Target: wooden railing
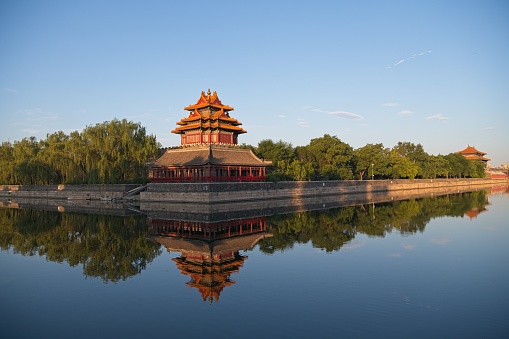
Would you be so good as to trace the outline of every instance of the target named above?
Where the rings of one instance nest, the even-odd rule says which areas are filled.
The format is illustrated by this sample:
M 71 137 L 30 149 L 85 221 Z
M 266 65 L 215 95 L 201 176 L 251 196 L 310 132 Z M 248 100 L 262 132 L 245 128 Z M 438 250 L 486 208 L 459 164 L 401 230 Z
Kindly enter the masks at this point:
M 150 178 L 153 183 L 191 182 L 262 182 L 266 181 L 266 176 L 203 176 L 199 177 L 189 176 L 187 177 L 181 177 L 159 178 Z

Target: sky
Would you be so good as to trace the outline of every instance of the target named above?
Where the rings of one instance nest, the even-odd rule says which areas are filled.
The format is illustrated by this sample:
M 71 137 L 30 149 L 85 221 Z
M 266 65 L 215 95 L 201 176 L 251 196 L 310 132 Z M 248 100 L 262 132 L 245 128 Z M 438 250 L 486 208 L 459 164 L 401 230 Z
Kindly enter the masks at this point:
M 198 101 L 201 91 L 216 91 L 222 103 L 236 108 L 230 115 L 239 120 L 247 133 L 239 136 L 239 142 L 255 146 L 263 139 L 281 140 L 300 147 L 325 134 L 336 136 L 355 149 L 378 142 L 391 149 L 399 142 L 421 144 L 427 153 L 435 155 L 459 151 L 470 145 L 486 153 L 492 167 L 509 162 L 509 0 L 445 1 L 282 1 L 116 1 L 2 0 L 0 4 L 0 141 L 14 142 L 33 136 L 40 140 L 59 130 L 67 134 L 113 119 L 138 122 L 165 147 L 180 145 L 180 137 L 170 132 L 187 113 L 183 108 Z

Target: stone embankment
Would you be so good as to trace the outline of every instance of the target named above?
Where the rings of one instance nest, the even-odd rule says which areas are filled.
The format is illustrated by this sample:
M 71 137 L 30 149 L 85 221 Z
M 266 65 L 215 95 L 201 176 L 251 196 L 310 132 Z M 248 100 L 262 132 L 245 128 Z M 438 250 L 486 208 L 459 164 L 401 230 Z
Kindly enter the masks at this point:
M 102 200 L 107 201 L 123 199 L 128 192 L 140 186 L 141 185 L 0 185 L 0 197 L 15 198 L 55 199 L 78 200 L 78 201 L 91 200 Z
M 208 204 L 242 202 L 281 199 L 299 199 L 313 197 L 353 195 L 361 194 L 368 198 L 372 195 L 378 195 L 385 192 L 414 191 L 425 190 L 440 193 L 449 193 L 456 188 L 460 191 L 474 190 L 478 188 L 507 184 L 508 180 L 484 179 L 429 179 L 427 180 L 368 180 L 289 182 L 240 182 L 218 183 L 151 183 L 146 186 L 132 185 L 0 185 L 0 198 L 22 198 L 47 199 L 122 201 L 135 199 L 141 202 L 182 203 L 195 203 Z
M 506 184 L 507 180 L 481 179 L 424 179 L 422 180 L 366 180 L 290 182 L 251 182 L 245 183 L 241 182 L 223 183 L 194 183 L 176 184 L 152 183 L 147 185 L 146 191 L 140 193 L 140 202 L 178 202 L 203 203 L 207 204 L 280 199 L 297 199 L 311 197 L 332 195 L 337 196 L 349 194 L 365 194 L 369 199 L 369 195 L 384 192 L 430 190 L 438 193 L 445 192 L 449 193 L 456 188 L 460 191 L 473 190 L 477 188 Z

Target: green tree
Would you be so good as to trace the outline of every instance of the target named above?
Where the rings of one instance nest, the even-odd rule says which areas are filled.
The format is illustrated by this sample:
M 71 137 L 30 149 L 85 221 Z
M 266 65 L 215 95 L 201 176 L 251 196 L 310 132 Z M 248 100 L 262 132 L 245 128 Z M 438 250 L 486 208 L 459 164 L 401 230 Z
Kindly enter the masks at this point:
M 258 146 L 255 151 L 255 154 L 262 159 L 271 160 L 273 166 L 269 170 L 267 175 L 269 180 L 274 180 L 276 181 L 281 180 L 294 179 L 287 175 L 292 172 L 289 168 L 292 163 L 295 159 L 295 152 L 292 145 L 281 140 L 275 142 L 270 139 L 266 139 L 259 142 Z
M 447 155 L 446 154 L 445 158 L 448 162 L 449 166 L 448 165 L 449 171 L 449 177 L 456 177 L 460 178 L 462 177 L 466 177 L 468 173 L 468 161 L 465 157 L 460 154 L 456 153 L 451 153 Z
M 335 136 L 331 136 L 325 133 L 324 137 L 312 139 L 310 143 L 306 146 L 307 150 L 304 152 L 309 158 L 318 177 L 334 180 L 347 180 L 353 178 L 353 151 L 352 147 L 345 143 Z
M 0 146 L 0 184 L 7 184 L 15 182 L 15 165 L 14 152 L 12 144 L 8 142 L 3 142 Z
M 384 148 L 383 144 L 366 144 L 368 145 L 355 150 L 354 153 L 355 173 L 360 181 L 374 176 L 378 177 L 387 175 L 388 159 L 389 149 Z
M 398 144 L 392 148 L 400 154 L 404 156 L 415 163 L 417 167 L 417 172 L 415 176 L 420 178 L 424 178 L 424 173 L 423 169 L 428 161 L 429 156 L 424 150 L 421 144 L 416 145 L 410 142 L 398 142 Z
M 403 178 L 414 179 L 418 172 L 420 167 L 416 164 L 405 156 L 401 154 L 397 151 L 393 149 L 389 154 L 391 173 L 391 177 L 394 179 Z

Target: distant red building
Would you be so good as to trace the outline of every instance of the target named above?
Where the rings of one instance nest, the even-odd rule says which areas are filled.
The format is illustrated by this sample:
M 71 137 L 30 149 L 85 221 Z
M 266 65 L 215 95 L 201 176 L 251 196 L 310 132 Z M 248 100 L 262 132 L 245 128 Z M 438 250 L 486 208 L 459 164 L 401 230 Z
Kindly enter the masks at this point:
M 492 159 L 490 159 L 484 156 L 488 153 L 484 152 L 478 151 L 475 147 L 468 145 L 468 147 L 463 150 L 456 152 L 462 155 L 468 160 L 481 160 L 483 163 L 488 164 L 486 163 Z
M 181 135 L 181 147 L 167 149 L 163 155 L 154 162 L 149 164 L 150 169 L 149 176 L 152 182 L 206 182 L 229 181 L 266 181 L 266 168 L 272 162 L 259 159 L 251 150 L 239 148 L 238 143 L 238 135 L 247 132 L 241 126 L 241 122 L 234 118 L 230 117 L 230 112 L 235 108 L 222 104 L 215 92 L 211 94 L 210 89 L 206 95 L 203 91 L 197 103 L 183 108 L 189 112 L 189 116 L 177 122 L 178 127 L 170 132 Z

